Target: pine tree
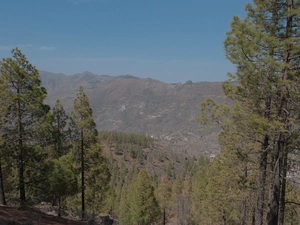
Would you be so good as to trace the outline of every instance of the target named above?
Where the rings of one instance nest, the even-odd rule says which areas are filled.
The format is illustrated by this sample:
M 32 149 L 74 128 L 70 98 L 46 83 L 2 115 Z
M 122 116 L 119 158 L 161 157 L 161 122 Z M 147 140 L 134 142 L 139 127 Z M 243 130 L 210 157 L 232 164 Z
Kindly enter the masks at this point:
M 118 213 L 119 221 L 121 225 L 125 225 L 130 224 L 130 218 L 131 218 L 130 214 L 129 195 L 128 185 L 127 183 L 122 186 L 121 191 L 120 201 L 118 205 Z
M 6 200 L 4 186 L 4 181 L 3 166 L 2 164 L 4 160 L 5 150 L 3 144 L 3 139 L 1 138 L 0 141 L 1 142 L 0 155 L 0 190 L 1 200 L 1 204 L 6 205 Z M 4 103 L 6 103 L 5 96 L 2 97 L 4 98 L 0 98 L 0 126 L 2 127 L 4 120 L 5 111 L 7 110 L 7 105 Z M 4 84 L 5 85 L 2 79 L 0 79 L 0 90 L 4 89 L 5 88 Z M 1 137 L 4 136 L 3 135 L 1 131 Z M 0 67 L 2 63 L 0 61 Z
M 299 36 L 300 2 L 291 0 L 255 0 L 253 5 L 249 4 L 246 7 L 247 15 L 245 19 L 234 17 L 225 42 L 226 57 L 236 66 L 236 73 L 229 75 L 231 79 L 223 84 L 224 93 L 234 102 L 233 108 L 221 107 L 213 103 L 206 105 L 203 109 L 208 109 L 208 105 L 212 106 L 212 115 L 221 125 L 222 130 L 221 137 L 223 143 L 230 143 L 230 147 L 223 145 L 225 152 L 232 151 L 240 160 L 241 164 L 246 168 L 250 166 L 253 171 L 258 171 L 256 207 L 252 223 L 258 225 L 266 224 L 271 225 L 284 224 L 286 185 L 286 175 L 288 167 L 288 159 L 298 144 L 299 130 L 298 104 L 300 99 L 299 64 L 300 59 L 299 48 Z M 241 216 L 241 221 L 246 217 Z
M 163 212 L 163 224 L 166 224 L 166 210 L 169 205 L 170 205 L 171 199 L 171 184 L 167 175 L 167 174 L 164 173 L 161 178 L 157 190 L 157 199 L 161 208 Z
M 15 164 L 13 159 L 10 154 L 9 149 L 6 148 L 4 140 L 1 137 L 0 142 L 1 142 L 0 149 L 0 202 L 3 206 L 7 204 L 7 200 L 6 196 L 8 196 L 15 192 L 16 182 L 15 169 L 17 168 L 14 168 Z
M 98 144 L 94 144 L 86 151 L 85 160 L 86 169 L 85 178 L 85 192 L 87 205 L 92 213 L 93 217 L 95 214 L 95 212 L 100 212 L 100 210 L 104 210 L 105 204 L 104 204 L 107 197 L 108 192 L 111 187 L 109 184 L 111 176 L 108 167 L 106 158 L 103 154 L 102 147 Z
M 160 209 L 157 201 L 154 195 L 154 189 L 148 176 L 145 170 L 141 170 L 138 175 L 136 180 L 131 187 L 129 204 L 130 210 L 130 224 L 139 224 L 143 225 L 150 224 L 156 220 L 160 214 Z
M 196 176 L 195 182 L 193 185 L 193 189 L 190 195 L 192 200 L 191 209 L 192 220 L 197 224 L 239 224 L 240 206 L 241 192 L 238 181 L 239 177 L 239 172 L 234 161 L 230 158 L 221 156 L 213 161 L 213 162 L 206 167 L 200 168 Z
M 64 155 L 68 153 L 71 146 L 70 144 L 71 140 L 71 132 L 69 128 L 67 127 L 68 123 L 68 119 L 69 119 L 65 112 L 64 108 L 59 99 L 57 99 L 52 111 L 53 113 L 53 143 L 54 147 L 53 152 L 52 154 L 54 158 L 57 158 Z
M 35 160 L 38 153 L 37 149 L 35 149 L 35 145 L 38 144 L 36 138 L 36 132 L 40 119 L 47 114 L 50 108 L 42 103 L 46 96 L 46 90 L 40 87 L 41 82 L 39 78 L 38 70 L 33 66 L 28 61 L 18 48 L 12 50 L 13 58 L 6 58 L 2 60 L 0 71 L 1 75 L 1 90 L 0 88 L 1 104 L 6 104 L 6 109 L 2 112 L 3 120 L 1 127 L 4 137 L 5 143 L 11 154 L 9 154 L 17 160 L 18 178 L 18 186 L 20 197 L 21 206 L 24 206 L 26 198 L 25 191 L 26 181 L 25 173 L 27 169 L 26 164 Z
M 74 101 L 74 109 L 71 113 L 71 119 L 73 123 L 75 136 L 74 139 L 78 141 L 76 146 L 79 151 L 80 158 L 81 180 L 81 203 L 82 211 L 81 216 L 84 221 L 86 212 L 85 205 L 85 191 L 86 187 L 85 180 L 85 172 L 87 168 L 87 163 L 85 162 L 86 158 L 87 152 L 93 145 L 97 143 L 97 134 L 96 125 L 93 119 L 92 114 L 92 110 L 89 104 L 89 100 L 84 91 L 82 86 L 80 87 L 76 97 Z
M 192 190 L 192 180 L 190 171 L 188 171 L 185 176 L 183 184 L 183 194 L 188 197 L 189 197 Z
M 47 195 L 47 197 L 50 197 L 55 200 L 58 200 L 58 216 L 61 216 L 62 207 L 65 204 L 61 201 L 69 196 L 72 196 L 78 193 L 78 183 L 76 169 L 74 165 L 75 160 L 73 154 L 69 153 L 58 158 L 54 158 L 47 162 L 45 166 L 46 167 L 45 171 L 43 175 L 48 178 L 42 183 L 42 186 L 40 190 L 43 193 L 38 193 L 40 194 Z
M 6 200 L 4 186 L 4 180 L 2 168 L 3 168 L 2 164 L 4 156 L 3 158 L 3 146 L 0 150 L 0 199 L 1 199 L 0 201 L 2 205 L 6 205 Z
M 176 203 L 176 199 L 178 198 L 178 195 L 182 194 L 182 185 L 183 187 L 182 181 L 180 177 L 181 176 L 177 176 L 175 180 L 174 182 L 173 180 L 172 187 L 172 201 Z
M 0 142 L 0 176 L 0 198 L 1 204 L 6 205 L 6 200 L 4 186 L 4 181 L 3 172 L 2 168 L 3 168 L 2 162 L 4 161 L 4 152 L 5 150 L 3 144 L 3 140 L 1 137 Z M 0 102 L 0 126 L 2 125 L 4 117 L 3 116 L 5 112 L 6 108 L 6 106 L 5 104 L 1 104 L 2 99 L 3 100 L 1 97 Z M 0 83 L 0 85 L 4 85 L 2 84 L 4 83 Z M 0 81 L 1 82 L 1 79 Z M 2 138 L 2 135 L 1 136 Z

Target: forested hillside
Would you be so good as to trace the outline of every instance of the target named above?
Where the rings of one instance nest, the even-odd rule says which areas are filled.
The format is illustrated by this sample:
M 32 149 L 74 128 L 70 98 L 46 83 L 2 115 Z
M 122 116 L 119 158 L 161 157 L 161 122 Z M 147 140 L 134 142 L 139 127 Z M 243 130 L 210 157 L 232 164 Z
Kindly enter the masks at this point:
M 175 210 L 177 205 L 176 200 L 184 191 L 191 192 L 191 174 L 196 172 L 198 165 L 208 164 L 208 159 L 192 157 L 185 152 L 176 152 L 162 144 L 152 137 L 141 134 L 128 134 L 120 132 L 104 131 L 97 131 L 89 99 L 81 85 L 73 99 L 73 107 L 70 113 L 66 112 L 60 100 L 56 100 L 52 108 L 43 103 L 48 91 L 41 86 L 38 70 L 30 64 L 18 48 L 12 50 L 13 57 L 3 59 L 1 65 L 1 125 L 0 184 L 1 204 L 6 205 L 13 205 L 18 204 L 21 210 L 31 210 L 35 205 L 39 206 L 48 202 L 52 204 L 52 208 L 57 216 L 71 216 L 83 220 L 92 220 L 100 221 L 100 214 L 109 213 L 119 224 L 133 224 L 137 223 L 148 224 L 159 221 L 163 212 L 165 220 L 173 216 L 176 220 L 179 208 Z M 9 215 L 4 221 L 10 221 L 11 214 L 6 213 L 7 208 L 1 208 L 2 212 Z M 181 219 L 187 217 L 180 209 Z M 168 198 L 160 195 L 166 191 Z M 15 216 L 24 214 L 20 212 Z M 180 197 L 187 201 L 186 197 Z
M 3 59 L 0 66 L 0 196 L 1 204 L 15 207 L 0 207 L 0 223 L 12 222 L 14 214 L 25 215 L 28 223 L 39 223 L 35 216 L 27 218 L 31 212 L 42 220 L 47 216 L 35 213 L 46 204 L 56 216 L 53 220 L 71 222 L 57 217 L 68 216 L 89 224 L 103 224 L 102 218 L 108 219 L 106 224 L 135 225 L 167 224 L 204 225 L 300 225 L 299 149 L 300 123 L 299 111 L 300 95 L 300 36 L 299 32 L 300 12 L 300 1 L 287 0 L 257 1 L 247 5 L 245 19 L 234 17 L 224 43 L 226 55 L 236 69 L 222 85 L 224 95 L 214 94 L 212 89 L 205 95 L 190 94 L 189 90 L 202 90 L 208 87 L 216 87 L 220 84 L 196 84 L 192 83 L 169 85 L 149 79 L 143 80 L 130 76 L 114 78 L 86 73 L 71 76 L 43 74 L 46 88 L 42 87 L 38 70 L 30 63 L 18 48 L 12 49 L 12 57 Z M 203 132 L 204 127 L 209 128 L 205 131 L 218 137 L 217 149 L 206 149 L 208 153 L 218 153 L 218 155 L 200 154 L 192 154 L 198 149 L 182 148 L 183 143 L 194 143 L 205 136 Z M 194 105 L 200 116 L 189 111 L 190 104 L 202 100 L 200 108 Z M 190 119 L 188 128 L 181 128 L 186 116 Z M 65 95 L 60 96 L 62 86 L 66 85 Z M 170 130 L 169 119 L 175 124 Z M 172 149 L 177 143 L 182 149 Z M 139 125 L 149 132 L 141 132 Z M 105 129 L 108 123 L 113 129 Z M 173 145 L 165 144 L 168 139 Z M 98 93 L 99 87 L 106 87 Z M 47 92 L 52 94 L 47 99 Z
M 207 98 L 212 98 L 220 103 L 230 103 L 225 97 L 221 88 L 221 83 L 215 82 L 200 82 L 194 83 L 190 81 L 183 84 L 169 84 L 161 82 L 157 80 L 137 78 L 129 75 L 116 77 L 95 75 L 89 72 L 72 75 L 56 74 L 40 71 L 42 84 L 48 91 L 48 95 L 44 102 L 52 106 L 59 97 L 67 112 L 71 112 L 72 108 L 73 100 L 79 86 L 82 86 L 89 97 L 95 121 L 99 130 L 117 131 L 121 132 L 146 134 L 162 141 L 168 146 L 176 151 L 186 151 L 192 155 L 199 156 L 205 154 L 209 155 L 219 153 L 219 148 L 216 139 L 218 132 L 217 127 L 205 127 L 197 122 L 200 110 L 200 103 Z
M 57 206 L 57 213 L 60 217 L 63 208 L 67 205 L 73 207 L 74 212 L 79 211 L 82 219 L 90 215 L 98 207 L 105 192 L 108 188 L 110 177 L 106 158 L 103 154 L 99 141 L 95 123 L 92 116 L 92 111 L 89 105 L 89 101 L 81 86 L 74 100 L 74 108 L 68 117 L 59 99 L 51 110 L 43 102 L 47 94 L 46 89 L 40 87 L 39 73 L 35 67 L 30 64 L 18 48 L 12 50 L 13 58 L 2 59 L 1 68 L 1 134 L 0 180 L 1 204 L 18 201 L 21 209 L 25 209 L 31 204 L 40 199 L 51 201 Z

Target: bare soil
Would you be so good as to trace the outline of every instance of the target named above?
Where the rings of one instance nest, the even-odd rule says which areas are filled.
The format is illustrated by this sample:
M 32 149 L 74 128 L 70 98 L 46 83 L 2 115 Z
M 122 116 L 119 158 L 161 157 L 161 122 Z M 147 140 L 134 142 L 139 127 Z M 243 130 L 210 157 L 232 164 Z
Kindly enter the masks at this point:
M 0 205 L 0 225 L 54 225 L 81 225 L 88 224 L 85 222 L 77 221 L 59 217 L 55 216 L 48 215 L 39 211 L 35 209 L 19 210 L 19 209 L 15 207 L 5 206 Z

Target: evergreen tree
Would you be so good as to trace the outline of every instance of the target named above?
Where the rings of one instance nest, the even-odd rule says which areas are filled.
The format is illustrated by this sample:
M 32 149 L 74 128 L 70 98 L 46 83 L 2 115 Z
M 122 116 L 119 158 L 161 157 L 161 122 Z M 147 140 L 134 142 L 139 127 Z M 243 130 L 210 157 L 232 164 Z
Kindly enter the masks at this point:
M 69 128 L 67 127 L 68 123 L 68 117 L 65 112 L 64 108 L 59 99 L 57 99 L 52 111 L 53 113 L 53 149 L 52 157 L 57 158 L 64 155 L 68 153 L 71 146 L 71 139 L 70 135 L 71 133 Z
M 185 176 L 183 184 L 183 194 L 188 197 L 189 197 L 192 190 L 192 182 L 191 173 L 188 171 Z
M 296 0 L 254 0 L 253 4 L 247 4 L 247 15 L 245 19 L 234 17 L 225 42 L 226 57 L 236 66 L 236 74 L 229 74 L 230 80 L 223 84 L 224 93 L 235 103 L 232 108 L 220 106 L 208 101 L 204 105 L 203 110 L 209 109 L 208 105 L 212 106 L 211 111 L 213 117 L 220 124 L 223 131 L 220 137 L 220 142 L 223 152 L 228 156 L 234 155 L 240 160 L 240 166 L 244 168 L 240 175 L 248 180 L 246 171 L 250 168 L 254 172 L 258 171 L 258 180 L 255 180 L 257 193 L 255 211 L 252 223 L 258 225 L 266 224 L 271 225 L 284 224 L 286 188 L 287 181 L 286 177 L 289 157 L 297 147 L 299 134 L 299 125 L 298 106 L 300 98 L 299 65 L 300 58 L 299 49 L 299 36 L 300 2 Z M 241 224 L 243 224 L 245 216 L 241 216 Z
M 3 166 L 2 164 L 3 160 L 3 149 L 4 151 L 3 146 L 0 150 L 0 201 L 2 205 L 6 205 L 6 199 L 5 194 L 4 185 L 3 168 L 2 170 Z
M 124 184 L 121 190 L 120 203 L 119 201 L 118 210 L 118 214 L 120 225 L 127 225 L 131 224 L 130 221 L 131 218 L 130 213 L 130 209 L 129 200 L 130 202 L 129 196 L 128 183 Z
M 5 153 L 5 149 L 4 149 L 2 136 L 3 136 L 2 132 L 1 131 L 0 147 L 1 145 L 0 152 L 0 188 L 1 204 L 6 205 L 6 200 L 4 186 L 4 180 L 3 166 L 3 162 L 8 160 L 4 160 Z M 4 95 L 3 98 L 0 98 L 0 127 L 1 125 L 1 128 L 4 121 L 5 110 L 6 112 L 7 108 L 5 97 Z M 2 79 L 0 79 L 0 89 L 2 90 L 4 87 L 4 83 Z M 0 61 L 0 67 L 2 63 Z
M 0 79 L 1 87 L 0 92 L 1 100 L 1 104 L 5 104 L 6 108 L 2 114 L 3 122 L 1 126 L 5 143 L 10 152 L 10 155 L 17 160 L 18 178 L 18 186 L 20 197 L 21 206 L 25 204 L 26 197 L 25 193 L 26 179 L 27 164 L 32 162 L 38 160 L 37 156 L 39 152 L 38 148 L 35 148 L 38 143 L 36 138 L 39 122 L 47 113 L 50 108 L 42 103 L 46 96 L 46 90 L 40 87 L 41 82 L 39 78 L 38 70 L 33 66 L 28 61 L 18 48 L 12 50 L 13 58 L 6 58 L 2 60 L 0 71 L 1 75 Z
M 130 193 L 129 194 L 130 198 L 129 202 L 130 214 L 130 224 L 136 224 L 145 225 L 150 224 L 156 220 L 160 214 L 160 209 L 157 201 L 154 195 L 154 189 L 148 176 L 145 170 L 141 170 L 138 175 L 136 181 L 132 184 Z
M 192 200 L 191 211 L 192 220 L 197 224 L 239 224 L 241 191 L 238 187 L 238 181 L 239 175 L 236 171 L 237 168 L 230 158 L 224 157 L 219 157 L 213 161 L 210 165 L 199 169 L 195 181 L 193 185 L 193 189 L 190 195 Z
M 175 204 L 176 202 L 176 201 L 178 197 L 178 195 L 182 194 L 182 185 L 183 187 L 182 181 L 180 177 L 181 176 L 177 176 L 175 180 L 174 182 L 173 180 L 172 187 L 172 200 Z
M 91 147 L 97 143 L 97 134 L 96 125 L 93 119 L 92 114 L 92 110 L 89 104 L 89 100 L 84 91 L 82 86 L 80 87 L 76 97 L 74 101 L 74 108 L 71 114 L 71 120 L 74 127 L 74 139 L 77 140 L 76 147 L 79 152 L 80 166 L 81 174 L 81 204 L 82 212 L 81 214 L 82 220 L 85 219 L 85 215 L 86 211 L 85 206 L 85 191 L 86 187 L 85 180 L 85 172 L 88 166 L 86 160 L 86 156 L 88 151 Z
M 42 187 L 41 189 L 42 193 L 38 193 L 41 194 L 46 195 L 53 198 L 54 200 L 58 200 L 58 216 L 61 216 L 61 210 L 64 205 L 62 200 L 69 196 L 72 196 L 78 193 L 78 186 L 77 175 L 74 166 L 73 166 L 75 161 L 74 156 L 70 153 L 62 156 L 57 159 L 55 158 L 47 162 L 45 171 L 43 175 L 47 177 L 47 180 L 42 183 Z
M 163 224 L 166 224 L 166 214 L 167 208 L 170 204 L 171 200 L 171 184 L 168 177 L 166 173 L 164 173 L 161 178 L 160 181 L 160 182 L 156 191 L 157 191 L 157 199 L 162 210 L 163 214 Z
M 107 160 L 103 154 L 101 146 L 98 144 L 93 144 L 86 152 L 85 159 L 85 166 L 86 164 L 85 171 L 86 169 L 85 178 L 85 192 L 87 205 L 89 208 L 94 218 L 95 213 L 101 210 L 105 210 L 105 201 L 107 198 L 108 191 L 111 187 L 109 184 L 111 175 L 108 169 Z

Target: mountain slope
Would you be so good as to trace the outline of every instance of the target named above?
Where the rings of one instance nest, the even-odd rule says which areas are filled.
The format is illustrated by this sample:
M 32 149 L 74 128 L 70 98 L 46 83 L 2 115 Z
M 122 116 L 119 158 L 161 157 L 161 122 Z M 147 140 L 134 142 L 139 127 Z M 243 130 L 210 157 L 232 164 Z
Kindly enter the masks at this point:
M 48 93 L 46 103 L 52 106 L 56 99 L 60 98 L 67 112 L 71 112 L 73 105 L 73 101 L 80 85 L 83 86 L 85 91 L 89 98 L 95 120 L 99 129 L 103 130 L 120 131 L 124 132 L 148 134 L 156 138 L 161 140 L 170 147 L 178 151 L 184 151 L 195 156 L 206 153 L 216 154 L 218 151 L 218 146 L 216 140 L 218 128 L 214 127 L 206 130 L 196 121 L 200 114 L 199 110 L 199 106 L 202 101 L 207 98 L 211 98 L 222 103 L 229 103 L 223 94 L 220 83 L 214 82 L 204 82 L 180 84 L 168 84 L 152 79 L 142 79 L 127 75 L 116 77 L 95 75 L 89 72 L 67 76 L 62 74 L 54 74 L 42 71 L 40 73 L 43 86 L 47 89 Z

